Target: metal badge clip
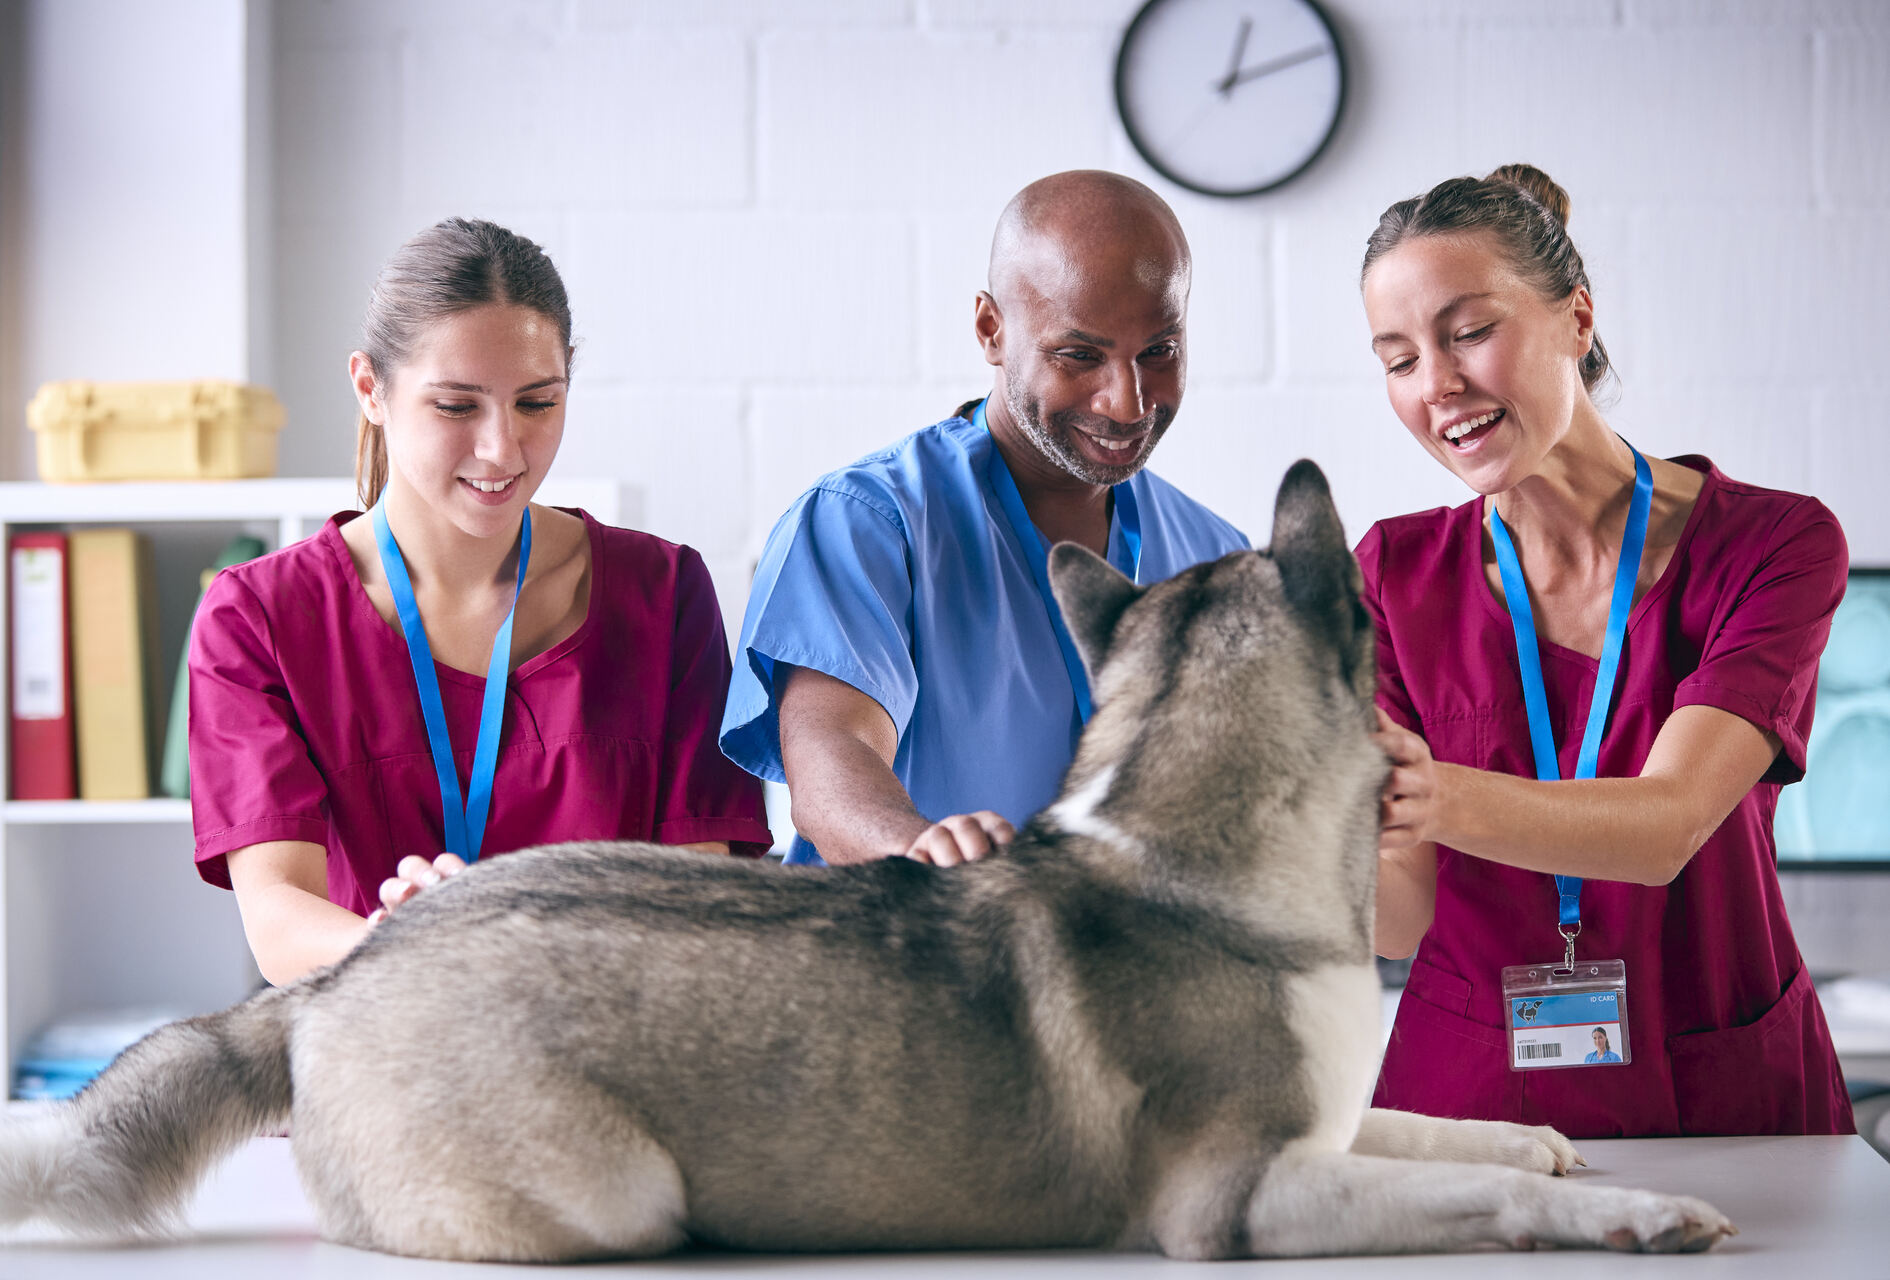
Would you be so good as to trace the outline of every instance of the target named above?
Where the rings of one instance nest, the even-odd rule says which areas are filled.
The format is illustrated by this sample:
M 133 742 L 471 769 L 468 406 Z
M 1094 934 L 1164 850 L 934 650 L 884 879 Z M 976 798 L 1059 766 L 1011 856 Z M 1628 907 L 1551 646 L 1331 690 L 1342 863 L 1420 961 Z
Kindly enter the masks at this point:
M 1556 976 L 1566 977 L 1573 974 L 1575 965 L 1575 940 L 1581 931 L 1581 924 L 1577 922 L 1571 925 L 1559 924 L 1558 929 L 1565 941 L 1565 953 L 1562 966 L 1552 970 Z

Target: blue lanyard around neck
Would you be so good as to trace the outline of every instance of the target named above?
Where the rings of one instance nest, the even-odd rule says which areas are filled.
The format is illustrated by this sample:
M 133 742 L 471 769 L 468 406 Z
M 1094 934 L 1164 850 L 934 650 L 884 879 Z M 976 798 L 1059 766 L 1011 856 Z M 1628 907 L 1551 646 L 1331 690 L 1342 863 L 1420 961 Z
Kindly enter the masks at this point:
M 993 439 L 989 476 L 1007 520 L 1024 551 L 1025 558 L 1045 607 L 1070 679 L 1081 721 L 1086 725 L 1093 713 L 1091 694 L 1082 661 L 1065 624 L 1051 588 L 1047 566 L 1048 546 L 1031 519 L 1012 475 Z M 1114 509 L 1132 560 L 1131 578 L 1139 583 L 1142 542 L 1137 503 L 1129 481 L 1113 486 Z M 989 433 L 982 400 L 973 412 L 973 425 Z
M 1636 477 L 1615 576 L 1608 621 L 1574 777 L 1595 778 L 1601 738 L 1613 697 L 1620 656 L 1642 556 L 1651 505 L 1652 483 L 1650 467 L 1643 456 L 1630 445 L 1634 458 Z M 1515 636 L 1538 779 L 1552 781 L 1560 778 L 1557 750 L 1548 715 L 1537 636 L 1523 572 L 1503 520 L 1491 503 L 1492 539 Z M 1573 946 L 1571 929 L 1580 931 L 1580 877 L 1555 876 L 1559 900 L 1558 925 Z
M 475 753 L 463 808 L 455 762 L 434 661 L 404 559 L 389 527 L 383 499 L 371 510 L 381 561 L 393 595 L 416 681 L 442 801 L 445 850 L 469 862 L 477 861 L 487 823 L 510 664 L 511 641 L 517 601 L 527 570 L 531 545 L 531 522 L 528 508 L 522 518 L 514 599 L 494 641 L 487 673 Z

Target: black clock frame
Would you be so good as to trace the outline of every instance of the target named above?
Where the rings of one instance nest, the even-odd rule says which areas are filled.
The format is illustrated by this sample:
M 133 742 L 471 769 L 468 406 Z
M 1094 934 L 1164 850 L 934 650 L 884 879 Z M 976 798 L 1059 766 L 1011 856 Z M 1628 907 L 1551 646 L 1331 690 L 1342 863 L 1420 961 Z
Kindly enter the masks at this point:
M 1273 181 L 1253 188 L 1228 190 L 1205 187 L 1174 173 L 1155 155 L 1138 132 L 1125 103 L 1126 56 L 1138 30 L 1155 9 L 1176 0 L 1146 0 L 1126 28 L 1118 49 L 1113 79 L 1116 110 L 1131 143 L 1140 157 L 1165 179 L 1198 194 L 1220 198 L 1245 198 L 1277 189 L 1296 178 L 1312 166 L 1327 149 L 1338 130 L 1348 98 L 1349 76 L 1343 48 L 1332 20 L 1318 0 L 1296 0 L 1308 8 L 1324 28 L 1331 43 L 1338 72 L 1338 96 L 1331 122 L 1319 143 L 1299 166 Z

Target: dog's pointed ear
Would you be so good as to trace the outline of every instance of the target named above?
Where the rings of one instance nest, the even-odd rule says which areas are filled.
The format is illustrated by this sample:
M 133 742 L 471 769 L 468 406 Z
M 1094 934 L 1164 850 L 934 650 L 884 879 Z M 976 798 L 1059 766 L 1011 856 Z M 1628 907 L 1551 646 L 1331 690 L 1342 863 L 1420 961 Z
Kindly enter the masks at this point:
M 1117 626 L 1125 611 L 1144 591 L 1104 559 L 1080 544 L 1065 542 L 1051 548 L 1048 567 L 1051 585 L 1065 623 L 1075 643 L 1090 677 L 1094 681 L 1111 644 Z
M 1325 478 L 1316 463 L 1303 459 L 1295 463 L 1284 476 L 1277 498 L 1270 552 L 1279 569 L 1285 595 L 1293 609 L 1346 650 L 1358 627 L 1362 576 L 1349 547 Z

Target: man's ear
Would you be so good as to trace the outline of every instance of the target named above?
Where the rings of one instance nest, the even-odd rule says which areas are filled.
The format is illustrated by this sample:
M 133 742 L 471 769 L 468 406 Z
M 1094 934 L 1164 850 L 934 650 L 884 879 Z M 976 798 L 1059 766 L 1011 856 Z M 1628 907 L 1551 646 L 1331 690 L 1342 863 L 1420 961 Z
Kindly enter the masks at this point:
M 998 366 L 1002 364 L 1002 335 L 1003 323 L 1002 314 L 993 295 L 987 291 L 980 291 L 976 296 L 974 307 L 974 331 L 987 364 Z
M 1092 684 L 1096 681 L 1122 616 L 1145 591 L 1097 554 L 1076 543 L 1063 542 L 1051 549 L 1048 568 L 1052 589 L 1067 627 L 1081 656 Z

